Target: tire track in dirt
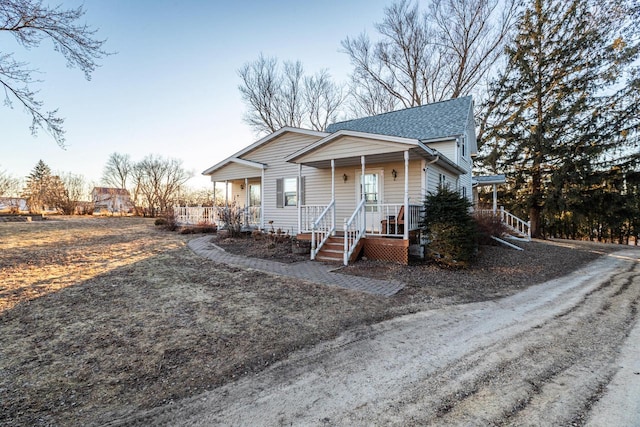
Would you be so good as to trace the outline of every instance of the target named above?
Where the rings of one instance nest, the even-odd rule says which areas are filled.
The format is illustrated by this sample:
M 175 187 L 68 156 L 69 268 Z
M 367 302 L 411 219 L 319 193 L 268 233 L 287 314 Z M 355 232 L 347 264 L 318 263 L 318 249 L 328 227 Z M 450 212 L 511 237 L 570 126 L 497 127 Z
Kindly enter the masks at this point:
M 615 372 L 614 362 L 619 349 L 637 318 L 635 307 L 640 297 L 639 267 L 635 265 L 636 272 L 619 274 L 584 297 L 580 303 L 550 320 L 505 342 L 500 342 L 466 357 L 455 364 L 444 368 L 442 373 L 431 378 L 419 394 L 415 388 L 412 395 L 429 395 L 428 399 L 419 399 L 403 406 L 394 420 L 410 424 L 469 425 L 582 425 L 591 406 L 598 398 Z M 436 407 L 433 412 L 423 409 Z M 469 380 L 455 381 L 470 376 Z M 378 419 L 386 418 L 382 413 Z M 454 373 L 467 372 L 461 375 Z
M 571 276 L 539 285 L 517 295 L 497 301 L 456 306 L 407 316 L 348 333 L 333 341 L 296 355 L 251 378 L 246 378 L 171 407 L 164 407 L 116 421 L 110 425 L 204 425 L 221 424 L 244 425 L 488 425 L 582 425 L 617 369 L 615 362 L 620 348 L 637 320 L 637 305 L 640 300 L 640 261 L 634 252 L 632 262 L 607 257 L 593 263 Z

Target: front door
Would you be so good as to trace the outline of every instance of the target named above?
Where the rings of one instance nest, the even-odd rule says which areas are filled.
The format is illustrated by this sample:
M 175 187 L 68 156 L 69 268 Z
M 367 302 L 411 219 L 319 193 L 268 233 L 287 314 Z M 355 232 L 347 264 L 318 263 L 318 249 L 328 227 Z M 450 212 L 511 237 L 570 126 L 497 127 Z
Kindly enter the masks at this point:
M 380 204 L 382 200 L 382 172 L 365 172 L 364 179 L 364 192 L 366 219 L 366 228 L 367 232 L 379 233 L 381 228 L 381 220 L 382 210 Z M 359 201 L 363 197 L 360 190 L 355 193 L 360 195 Z

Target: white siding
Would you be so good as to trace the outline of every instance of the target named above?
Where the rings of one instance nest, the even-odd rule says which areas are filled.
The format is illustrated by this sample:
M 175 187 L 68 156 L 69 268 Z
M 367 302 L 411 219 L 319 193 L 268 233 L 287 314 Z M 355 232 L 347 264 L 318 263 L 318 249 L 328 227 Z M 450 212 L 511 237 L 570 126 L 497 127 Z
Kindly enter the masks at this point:
M 262 174 L 260 169 L 237 163 L 233 162 L 229 163 L 220 169 L 214 172 L 211 176 L 211 181 L 222 182 L 226 180 L 243 179 L 246 177 L 258 177 Z
M 305 135 L 288 132 L 264 145 L 244 155 L 244 159 L 266 164 L 263 192 L 264 196 L 262 203 L 264 214 L 265 227 L 269 228 L 268 222 L 273 220 L 273 227 L 294 234 L 298 232 L 298 211 L 296 206 L 286 206 L 282 208 L 276 208 L 276 180 L 280 178 L 294 178 L 298 176 L 298 165 L 283 161 L 286 157 L 320 139 L 319 137 Z M 309 205 L 309 185 L 307 181 L 306 202 Z M 311 168 L 303 167 L 303 175 L 306 175 Z
M 309 162 L 335 159 L 340 158 L 388 153 L 394 151 L 403 151 L 413 146 L 405 144 L 361 138 L 351 137 L 342 137 L 325 145 L 320 149 L 312 152 L 300 158 L 299 161 Z
M 471 114 L 467 125 L 466 134 L 466 152 L 464 157 L 459 161 L 460 165 L 468 172 L 459 177 L 459 184 L 461 195 L 462 193 L 462 188 L 466 188 L 466 195 L 469 201 L 473 203 L 472 173 L 473 163 L 471 155 L 475 155 L 477 150 L 477 142 L 475 130 L 475 123 L 472 115 Z
M 449 187 L 450 189 L 455 190 L 457 186 L 458 177 L 455 175 L 445 170 L 438 165 L 432 164 L 427 167 L 427 192 L 432 194 L 437 193 L 439 187 L 440 181 L 440 175 L 444 175 L 444 185 Z
M 441 142 L 429 143 L 427 145 L 428 147 L 437 151 L 445 156 L 454 163 L 457 157 L 456 155 L 457 143 L 455 139 L 454 140 Z

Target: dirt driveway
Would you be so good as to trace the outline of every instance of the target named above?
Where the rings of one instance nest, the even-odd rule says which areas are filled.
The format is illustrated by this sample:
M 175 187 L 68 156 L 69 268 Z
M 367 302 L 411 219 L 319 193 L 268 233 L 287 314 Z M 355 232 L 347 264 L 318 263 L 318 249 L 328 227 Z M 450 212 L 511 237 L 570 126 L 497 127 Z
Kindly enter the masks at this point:
M 425 311 L 349 331 L 336 339 L 297 353 L 263 371 L 187 400 L 114 422 L 110 425 L 486 425 L 640 425 L 640 377 L 637 356 L 639 331 L 638 306 L 640 299 L 640 253 L 629 250 L 602 257 L 570 275 L 538 285 L 506 298 Z

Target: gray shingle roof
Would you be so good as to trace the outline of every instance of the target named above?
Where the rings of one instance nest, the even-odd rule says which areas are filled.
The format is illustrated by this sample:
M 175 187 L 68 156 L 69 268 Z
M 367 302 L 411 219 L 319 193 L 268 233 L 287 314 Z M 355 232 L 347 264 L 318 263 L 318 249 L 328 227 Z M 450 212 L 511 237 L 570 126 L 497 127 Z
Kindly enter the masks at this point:
M 332 133 L 342 130 L 347 130 L 423 140 L 427 140 L 463 134 L 467 127 L 469 116 L 472 111 L 472 97 L 468 96 L 449 100 L 363 118 L 331 124 L 327 128 L 327 132 Z

